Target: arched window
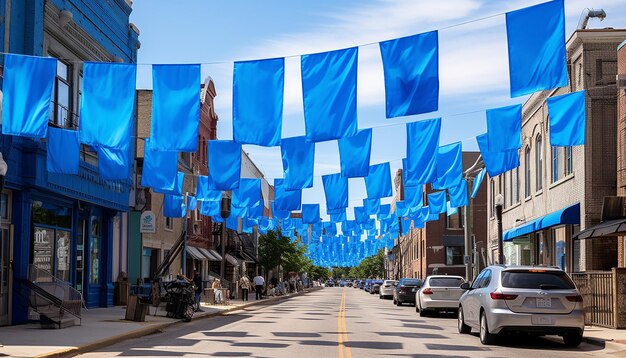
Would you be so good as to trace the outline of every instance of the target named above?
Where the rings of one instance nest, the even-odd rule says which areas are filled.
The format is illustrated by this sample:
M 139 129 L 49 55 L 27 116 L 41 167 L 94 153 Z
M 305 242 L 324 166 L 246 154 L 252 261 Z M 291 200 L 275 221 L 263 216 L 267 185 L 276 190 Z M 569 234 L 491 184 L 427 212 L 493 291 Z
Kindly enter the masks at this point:
M 525 197 L 529 197 L 531 194 L 531 174 L 530 167 L 531 169 L 530 158 L 530 146 L 526 146 L 524 153 L 524 159 L 525 167 L 524 165 L 525 175 Z
M 535 163 L 536 167 L 535 171 L 536 179 L 536 191 L 542 190 L 542 186 L 543 170 L 542 172 L 543 164 L 543 152 L 542 139 L 541 135 L 537 135 L 535 143 L 536 143 L 535 148 Z

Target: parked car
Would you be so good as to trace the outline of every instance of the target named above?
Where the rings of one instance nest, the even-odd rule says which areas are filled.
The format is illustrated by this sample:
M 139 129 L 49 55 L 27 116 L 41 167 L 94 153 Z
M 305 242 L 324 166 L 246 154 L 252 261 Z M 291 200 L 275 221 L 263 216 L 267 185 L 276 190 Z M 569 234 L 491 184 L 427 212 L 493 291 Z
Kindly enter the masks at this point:
M 498 334 L 520 332 L 538 335 L 561 335 L 566 346 L 576 347 L 581 343 L 584 329 L 584 312 L 581 296 L 569 276 L 562 269 L 549 267 L 523 266 L 512 267 L 501 265 L 486 267 L 474 281 L 472 285 L 465 283 L 460 287 L 467 291 L 460 297 L 458 316 L 458 331 L 463 334 L 470 333 L 472 328 L 479 330 L 481 344 L 494 344 Z
M 365 281 L 364 290 L 365 292 L 369 292 L 370 290 L 371 284 L 373 280 L 372 279 L 368 279 L 366 280 Z
M 344 287 L 345 285 L 345 280 L 340 280 L 339 283 L 339 287 Z
M 464 278 L 460 276 L 444 275 L 435 275 L 426 278 L 423 285 L 416 293 L 416 310 L 421 317 L 426 316 L 428 312 L 457 310 L 459 300 L 464 291 L 460 288 L 461 284 L 465 282 Z
M 335 284 L 333 280 L 332 279 L 328 279 L 325 284 L 325 287 L 334 287 Z
M 380 299 L 387 298 L 392 298 L 393 296 L 393 292 L 395 289 L 396 284 L 397 285 L 398 281 L 394 280 L 385 280 L 381 286 L 380 285 L 379 296 Z
M 353 288 L 359 288 L 360 284 L 360 280 L 357 280 L 353 281 L 353 285 L 352 283 Z
M 371 284 L 370 293 L 371 294 L 376 294 L 380 292 L 380 286 L 382 285 L 383 281 L 384 280 L 373 280 Z
M 415 294 L 422 285 L 422 281 L 420 279 L 412 278 L 402 278 L 399 280 L 393 295 L 393 303 L 398 306 L 402 305 L 404 303 L 410 303 L 415 304 Z
M 359 284 L 359 288 L 362 289 L 364 289 L 366 281 L 367 280 L 361 280 Z

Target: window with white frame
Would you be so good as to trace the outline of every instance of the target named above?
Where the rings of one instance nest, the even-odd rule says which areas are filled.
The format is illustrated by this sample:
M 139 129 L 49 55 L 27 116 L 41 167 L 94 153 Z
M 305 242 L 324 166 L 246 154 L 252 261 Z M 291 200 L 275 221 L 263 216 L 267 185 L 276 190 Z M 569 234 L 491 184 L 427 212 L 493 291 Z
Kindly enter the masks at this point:
M 569 147 L 565 147 L 565 158 L 564 162 L 565 166 L 565 176 L 572 174 L 573 170 L 573 163 L 572 159 L 573 157 L 572 148 L 570 145 Z
M 535 143 L 535 164 L 536 168 L 535 172 L 536 180 L 536 186 L 535 190 L 538 191 L 542 189 L 543 170 L 543 150 L 542 135 L 537 135 Z
M 53 89 L 53 106 L 51 107 L 50 118 L 50 122 L 51 122 L 60 127 L 69 128 L 75 128 L 73 119 L 72 104 L 71 100 L 73 95 L 72 90 L 72 68 L 71 64 L 62 60 L 57 60 L 57 68 L 55 81 Z M 53 55 L 51 53 L 51 57 L 58 57 Z
M 559 158 L 560 154 L 560 147 L 553 146 L 552 149 L 552 181 L 553 183 L 558 181 L 562 176 L 562 170 L 560 167 L 560 162 Z
M 525 166 L 524 168 L 525 172 L 525 197 L 530 197 L 531 193 L 531 160 L 530 147 L 526 145 L 524 158 Z

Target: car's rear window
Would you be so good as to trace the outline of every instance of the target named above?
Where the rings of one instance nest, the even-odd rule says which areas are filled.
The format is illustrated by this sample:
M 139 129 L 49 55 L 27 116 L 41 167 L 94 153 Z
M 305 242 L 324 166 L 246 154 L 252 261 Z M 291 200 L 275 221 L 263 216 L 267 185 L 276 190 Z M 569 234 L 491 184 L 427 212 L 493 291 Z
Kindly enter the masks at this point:
M 421 285 L 421 281 L 416 279 L 410 280 L 412 279 L 407 279 L 402 282 L 403 285 L 414 286 L 416 286 Z
M 557 271 L 545 271 L 538 270 L 534 271 L 506 271 L 502 272 L 502 286 L 509 288 L 534 289 L 574 289 L 575 285 L 567 275 L 566 273 Z
M 431 278 L 429 281 L 430 286 L 433 287 L 458 287 L 464 282 L 462 279 L 458 278 Z

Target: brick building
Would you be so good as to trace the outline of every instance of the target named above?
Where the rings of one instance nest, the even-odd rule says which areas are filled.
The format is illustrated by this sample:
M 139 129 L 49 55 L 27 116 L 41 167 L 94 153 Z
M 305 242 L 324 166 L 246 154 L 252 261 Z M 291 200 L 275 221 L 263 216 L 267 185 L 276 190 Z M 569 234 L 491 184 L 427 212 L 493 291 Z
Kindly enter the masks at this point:
M 603 200 L 607 196 L 614 196 L 616 191 L 616 106 L 617 100 L 615 91 L 616 59 L 616 48 L 626 37 L 626 30 L 606 29 L 595 30 L 576 30 L 567 41 L 567 56 L 569 75 L 569 86 L 533 94 L 523 105 L 522 134 L 523 143 L 520 152 L 520 166 L 516 169 L 489 179 L 488 195 L 489 203 L 488 235 L 490 243 L 490 259 L 493 263 L 497 257 L 497 225 L 495 217 L 495 195 L 500 194 L 504 196 L 503 219 L 505 263 L 510 264 L 535 264 L 558 265 L 570 272 L 593 270 L 607 270 L 617 265 L 617 239 L 613 237 L 600 240 L 576 240 L 572 238 L 576 233 L 600 222 Z M 586 127 L 586 145 L 573 147 L 550 147 L 549 142 L 549 127 L 547 106 L 545 100 L 549 97 L 586 89 L 587 122 Z
M 624 86 L 626 83 L 626 40 L 618 46 L 617 55 L 617 72 L 619 77 L 623 83 L 618 87 L 617 102 L 617 145 L 618 149 L 617 154 L 617 196 L 626 197 L 626 86 Z M 626 251 L 625 238 L 621 236 L 618 240 L 618 261 L 619 267 L 626 267 Z
M 424 279 L 427 275 L 438 274 L 448 274 L 465 276 L 464 253 L 465 244 L 464 239 L 464 210 L 460 207 L 458 212 L 450 216 L 440 215 L 438 220 L 425 223 L 424 228 L 420 229 L 412 227 L 408 234 L 400 237 L 392 251 L 393 261 L 389 269 L 392 277 L 412 277 Z M 487 200 L 486 185 L 483 181 L 475 199 L 472 200 L 472 215 L 470 221 L 473 221 L 472 232 L 477 254 L 474 260 L 477 264 L 475 271 L 485 266 L 484 261 L 481 257 L 485 257 L 487 230 L 486 226 L 487 220 Z M 395 202 L 404 198 L 404 192 L 402 182 L 402 171 L 398 170 L 395 178 L 396 194 L 393 206 Z M 463 169 L 466 170 L 476 162 L 479 156 L 479 152 L 463 152 Z M 427 194 L 432 193 L 432 189 L 427 184 L 424 191 L 424 202 L 427 206 Z

